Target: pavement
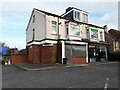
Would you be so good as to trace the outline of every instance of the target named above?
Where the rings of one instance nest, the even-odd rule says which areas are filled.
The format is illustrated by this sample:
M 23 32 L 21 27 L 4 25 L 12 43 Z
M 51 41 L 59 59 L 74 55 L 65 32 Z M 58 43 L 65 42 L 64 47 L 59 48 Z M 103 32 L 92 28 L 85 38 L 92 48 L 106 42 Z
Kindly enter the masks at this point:
M 89 65 L 99 65 L 104 64 L 115 63 L 117 62 L 110 62 L 106 61 L 108 62 L 104 61 L 106 62 L 95 62 L 87 64 L 88 63 L 82 64 L 44 64 L 38 63 L 40 64 L 26 63 L 16 64 L 14 65 L 25 70 L 30 71 L 44 70 L 50 69 L 61 68 L 65 68 L 69 67 L 67 68 L 72 67 L 85 67 Z
M 20 64 L 16 64 L 14 65 L 25 70 L 30 71 L 44 70 L 52 69 L 56 68 L 60 68 L 71 67 L 79 67 L 77 66 L 82 67 L 88 66 L 88 64 L 44 64 L 38 63 L 40 64 L 26 63 L 22 63 Z

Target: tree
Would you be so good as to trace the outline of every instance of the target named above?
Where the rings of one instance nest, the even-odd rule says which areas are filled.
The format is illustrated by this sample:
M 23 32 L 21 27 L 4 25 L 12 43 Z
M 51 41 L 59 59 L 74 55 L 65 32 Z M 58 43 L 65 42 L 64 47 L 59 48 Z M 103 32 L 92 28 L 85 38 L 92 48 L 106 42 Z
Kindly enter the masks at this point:
M 0 46 L 6 46 L 8 45 L 4 42 L 0 42 Z

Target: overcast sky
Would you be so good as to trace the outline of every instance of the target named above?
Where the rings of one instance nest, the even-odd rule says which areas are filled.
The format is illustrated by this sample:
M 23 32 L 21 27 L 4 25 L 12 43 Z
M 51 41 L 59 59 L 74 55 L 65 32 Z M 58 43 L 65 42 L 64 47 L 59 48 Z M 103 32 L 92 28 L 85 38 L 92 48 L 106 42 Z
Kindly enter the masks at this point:
M 16 47 L 20 49 L 22 49 L 26 47 L 26 29 L 31 13 L 33 9 L 34 8 L 35 8 L 49 12 L 60 15 L 64 13 L 66 8 L 71 6 L 74 7 L 84 10 L 88 12 L 89 12 L 89 23 L 95 24 L 99 26 L 109 25 L 108 26 L 109 30 L 111 28 L 118 29 L 118 0 L 110 0 L 106 1 L 98 0 L 92 0 L 89 2 L 86 0 L 56 0 L 51 0 L 51 2 L 47 0 L 41 1 L 43 0 L 1 0 L 0 3 L 0 26 L 1 24 L 0 31 L 0 41 L 6 42 L 6 44 L 12 48 Z

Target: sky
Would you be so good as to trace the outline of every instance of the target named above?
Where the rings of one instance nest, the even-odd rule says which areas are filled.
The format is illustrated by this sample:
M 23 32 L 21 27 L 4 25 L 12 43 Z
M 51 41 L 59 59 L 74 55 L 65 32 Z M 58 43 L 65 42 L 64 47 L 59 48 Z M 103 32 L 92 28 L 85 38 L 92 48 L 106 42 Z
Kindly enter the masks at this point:
M 100 26 L 108 25 L 109 30 L 110 29 L 112 28 L 114 29 L 118 29 L 118 0 L 90 0 L 89 2 L 86 0 L 1 0 L 0 3 L 0 42 L 4 42 L 11 48 L 18 48 L 19 50 L 22 49 L 26 48 L 26 30 L 31 13 L 33 9 L 34 8 L 35 8 L 46 11 L 52 13 L 60 15 L 64 13 L 66 8 L 72 6 L 83 10 L 89 12 L 89 23 L 91 23 Z

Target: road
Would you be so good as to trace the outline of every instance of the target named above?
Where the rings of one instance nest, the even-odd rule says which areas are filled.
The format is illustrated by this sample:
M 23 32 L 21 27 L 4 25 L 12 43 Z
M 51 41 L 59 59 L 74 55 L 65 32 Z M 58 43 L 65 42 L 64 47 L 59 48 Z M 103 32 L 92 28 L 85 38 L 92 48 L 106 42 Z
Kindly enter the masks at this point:
M 80 67 L 62 68 L 58 68 L 49 70 L 35 71 L 26 71 L 13 65 L 9 66 L 3 66 L 2 70 L 3 75 L 2 80 L 2 84 L 3 88 L 104 88 L 106 83 L 107 83 L 107 88 L 118 88 L 118 63 L 111 63 L 107 64 L 95 65 L 91 65 L 84 67 Z

